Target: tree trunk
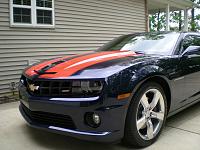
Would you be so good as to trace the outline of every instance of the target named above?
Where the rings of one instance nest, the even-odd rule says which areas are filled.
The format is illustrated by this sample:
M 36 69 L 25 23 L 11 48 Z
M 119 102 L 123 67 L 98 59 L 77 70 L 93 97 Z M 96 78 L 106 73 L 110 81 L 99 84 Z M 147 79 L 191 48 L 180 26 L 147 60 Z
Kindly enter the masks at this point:
M 179 31 L 183 30 L 182 29 L 182 11 L 179 11 Z
M 192 15 L 191 20 L 191 31 L 195 31 L 195 12 L 194 7 L 191 11 L 191 17 Z
M 157 31 L 160 31 L 160 10 L 159 10 L 157 18 L 158 23 L 157 26 Z

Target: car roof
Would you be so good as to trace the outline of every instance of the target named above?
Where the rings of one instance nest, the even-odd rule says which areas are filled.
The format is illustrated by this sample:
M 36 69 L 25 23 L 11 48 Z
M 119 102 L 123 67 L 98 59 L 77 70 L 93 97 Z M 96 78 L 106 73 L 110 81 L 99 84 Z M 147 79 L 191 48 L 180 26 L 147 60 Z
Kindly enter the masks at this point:
M 146 34 L 150 33 L 155 34 L 167 34 L 171 33 L 184 34 L 195 34 L 200 35 L 200 32 L 196 32 L 186 31 L 157 31 L 153 32 L 137 32 L 130 34 L 127 35 L 135 35 Z
M 161 31 L 157 32 L 136 32 L 128 34 L 123 35 L 126 36 L 131 35 L 129 36 L 134 35 L 139 35 L 152 34 L 163 34 L 176 33 L 178 34 L 178 32 L 174 32 L 164 31 Z
M 188 35 L 189 34 L 196 35 L 200 35 L 200 32 L 182 32 L 182 34 Z

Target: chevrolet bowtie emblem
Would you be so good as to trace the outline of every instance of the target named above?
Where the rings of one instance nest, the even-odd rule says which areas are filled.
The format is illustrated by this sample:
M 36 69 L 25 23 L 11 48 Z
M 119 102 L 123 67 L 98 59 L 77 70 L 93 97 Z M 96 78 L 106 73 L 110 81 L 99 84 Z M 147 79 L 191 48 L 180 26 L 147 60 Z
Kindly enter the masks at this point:
M 29 88 L 33 93 L 34 91 L 39 89 L 39 86 L 35 86 L 34 84 L 29 84 Z

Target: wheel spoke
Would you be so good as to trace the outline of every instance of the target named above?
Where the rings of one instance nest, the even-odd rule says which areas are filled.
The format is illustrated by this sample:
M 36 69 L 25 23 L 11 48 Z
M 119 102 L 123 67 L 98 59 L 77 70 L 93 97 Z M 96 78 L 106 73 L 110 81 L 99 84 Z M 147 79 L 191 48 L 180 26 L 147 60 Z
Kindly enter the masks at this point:
M 153 124 L 151 120 L 152 119 L 148 120 L 147 125 L 147 135 L 148 139 L 153 139 Z
M 137 129 L 139 130 L 145 126 L 146 122 L 145 116 L 142 117 L 142 118 L 137 121 Z
M 152 110 L 156 107 L 161 96 L 160 92 L 156 92 L 154 95 L 152 102 L 151 101 L 150 106 L 151 110 Z
M 155 118 L 159 120 L 163 120 L 164 118 L 164 113 L 162 112 L 153 112 L 152 110 L 151 118 Z
M 163 124 L 163 121 L 165 117 L 165 111 L 166 113 L 165 106 L 165 100 L 163 96 L 161 91 L 157 88 L 153 88 L 149 89 L 149 87 L 144 93 L 140 100 L 140 102 L 137 109 L 137 116 L 136 125 L 140 136 L 145 140 L 152 140 L 160 131 Z
M 141 103 L 144 108 L 147 109 L 150 107 L 147 96 L 145 95 L 147 94 L 144 94 L 141 99 Z

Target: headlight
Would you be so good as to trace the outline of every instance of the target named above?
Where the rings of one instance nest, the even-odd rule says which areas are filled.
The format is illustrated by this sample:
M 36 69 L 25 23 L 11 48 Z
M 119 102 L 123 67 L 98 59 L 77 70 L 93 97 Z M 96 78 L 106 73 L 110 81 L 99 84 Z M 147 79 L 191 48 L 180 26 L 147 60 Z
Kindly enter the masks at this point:
M 26 77 L 22 75 L 20 79 L 20 83 L 26 86 Z
M 73 81 L 72 84 L 72 93 L 76 94 L 80 94 L 87 95 L 87 94 L 92 95 L 96 95 L 100 93 L 102 91 L 103 87 L 103 83 L 100 81 Z
M 23 85 L 24 83 L 24 79 L 20 79 L 20 81 Z

